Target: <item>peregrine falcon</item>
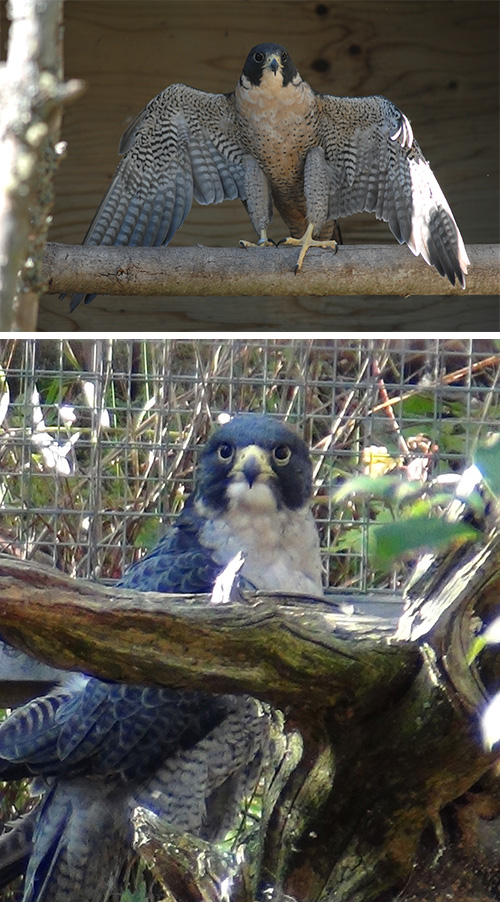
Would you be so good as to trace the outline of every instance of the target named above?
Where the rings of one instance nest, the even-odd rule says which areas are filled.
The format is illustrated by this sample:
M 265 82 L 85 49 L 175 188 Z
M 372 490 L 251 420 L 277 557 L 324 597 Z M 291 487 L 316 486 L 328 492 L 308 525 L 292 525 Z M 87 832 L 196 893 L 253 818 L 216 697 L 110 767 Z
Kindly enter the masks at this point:
M 203 205 L 241 198 L 257 233 L 259 247 L 271 243 L 267 235 L 274 203 L 291 233 L 284 243 L 301 246 L 295 272 L 299 272 L 307 249 L 312 245 L 336 249 L 337 218 L 368 210 L 387 223 L 397 240 L 455 284 L 455 278 L 464 287 L 469 260 L 459 229 L 440 186 L 414 137 L 408 118 L 386 97 L 345 98 L 319 93 L 301 78 L 285 48 L 272 42 L 256 45 L 250 52 L 235 90 L 227 94 L 211 94 L 180 84 L 171 85 L 151 100 L 124 132 L 118 149 L 123 158 L 83 242 L 89 245 L 161 246 L 169 243 L 189 212 L 194 198 Z M 71 303 L 72 311 L 84 299 L 88 304 L 96 295 L 74 294 Z
M 23 902 L 105 902 L 119 889 L 124 866 L 131 854 L 132 810 L 138 805 L 151 809 L 170 827 L 212 840 L 222 836 L 237 816 L 244 794 L 255 782 L 268 735 L 268 719 L 260 703 L 250 698 L 119 684 L 78 674 L 49 694 L 15 710 L 0 727 L 0 780 L 34 777 L 33 793 L 41 795 L 38 804 L 18 827 L 0 837 L 0 886 L 22 871 L 27 858 Z M 248 587 L 322 594 L 318 532 L 310 508 L 312 469 L 307 446 L 293 430 L 273 417 L 242 413 L 218 429 L 206 444 L 197 469 L 194 490 L 174 525 L 151 553 L 132 566 L 121 581 L 122 586 L 173 593 L 207 592 L 235 554 L 243 552 L 242 581 Z

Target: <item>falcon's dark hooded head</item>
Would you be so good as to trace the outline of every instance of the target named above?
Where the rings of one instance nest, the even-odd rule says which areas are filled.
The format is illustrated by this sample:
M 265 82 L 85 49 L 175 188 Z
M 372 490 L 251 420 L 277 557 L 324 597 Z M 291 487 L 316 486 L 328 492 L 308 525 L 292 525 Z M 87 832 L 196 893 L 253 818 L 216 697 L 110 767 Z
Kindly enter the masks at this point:
M 260 84 L 264 74 L 271 73 L 276 77 L 281 78 L 283 86 L 289 84 L 298 73 L 286 49 L 280 45 L 273 43 L 261 43 L 252 48 L 245 62 L 242 72 L 242 77 L 246 78 L 251 85 L 256 86 Z
M 293 429 L 273 417 L 254 414 L 245 414 L 236 417 L 217 429 L 208 442 L 202 454 L 197 471 L 195 497 L 212 510 L 222 511 L 232 504 L 244 503 L 260 505 L 259 498 L 264 505 L 266 496 L 276 509 L 298 510 L 308 503 L 312 489 L 312 467 L 308 447 Z

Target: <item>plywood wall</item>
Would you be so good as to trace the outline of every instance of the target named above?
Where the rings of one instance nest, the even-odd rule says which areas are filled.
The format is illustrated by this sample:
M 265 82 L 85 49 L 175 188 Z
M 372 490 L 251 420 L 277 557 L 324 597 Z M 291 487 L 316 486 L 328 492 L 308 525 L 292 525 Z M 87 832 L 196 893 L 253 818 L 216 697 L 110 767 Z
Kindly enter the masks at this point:
M 467 243 L 498 242 L 498 4 L 491 2 L 378 2 L 326 2 L 221 0 L 217 3 L 195 0 L 65 0 L 65 76 L 86 79 L 89 91 L 65 114 L 63 135 L 69 147 L 57 179 L 57 197 L 51 239 L 59 242 L 80 243 L 116 167 L 119 137 L 130 121 L 152 96 L 172 82 L 183 82 L 208 91 L 233 90 L 249 49 L 259 41 L 272 40 L 286 45 L 299 71 L 314 88 L 327 93 L 353 96 L 380 93 L 390 98 L 406 113 L 452 207 Z M 291 328 L 347 328 L 351 309 L 363 327 L 362 305 L 346 299 L 262 299 L 250 306 L 240 299 L 141 299 L 98 298 L 92 305 L 69 316 L 66 305 L 49 296 L 42 301 L 40 329 L 207 329 L 226 324 L 225 328 L 285 328 L 288 314 Z M 173 244 L 233 245 L 238 237 L 252 238 L 253 229 L 239 201 L 206 208 L 195 205 Z M 386 225 L 365 214 L 342 222 L 345 243 L 394 241 Z M 381 328 L 418 328 L 422 311 L 379 299 Z M 468 308 L 463 299 L 442 299 L 439 303 L 454 307 L 457 323 Z M 270 233 L 280 238 L 287 232 L 278 218 Z M 246 322 L 244 309 L 253 310 Z

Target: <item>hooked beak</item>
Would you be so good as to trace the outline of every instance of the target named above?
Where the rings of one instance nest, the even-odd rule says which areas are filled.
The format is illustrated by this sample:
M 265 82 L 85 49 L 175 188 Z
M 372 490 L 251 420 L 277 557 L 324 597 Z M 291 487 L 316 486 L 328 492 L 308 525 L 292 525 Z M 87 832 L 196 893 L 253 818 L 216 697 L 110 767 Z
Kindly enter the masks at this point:
M 237 453 L 236 460 L 231 472 L 232 474 L 241 473 L 251 487 L 259 476 L 268 479 L 276 475 L 270 465 L 268 456 L 263 449 L 255 445 L 251 445 L 243 448 Z
M 273 55 L 267 58 L 267 65 L 272 71 L 275 76 L 276 76 L 281 67 L 281 63 L 279 59 L 276 55 Z

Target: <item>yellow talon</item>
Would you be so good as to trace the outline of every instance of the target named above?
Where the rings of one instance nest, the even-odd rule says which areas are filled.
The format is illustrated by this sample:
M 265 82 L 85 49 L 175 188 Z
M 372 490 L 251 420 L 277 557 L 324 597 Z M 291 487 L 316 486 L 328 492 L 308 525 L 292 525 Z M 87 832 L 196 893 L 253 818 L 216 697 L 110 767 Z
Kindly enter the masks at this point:
M 314 224 L 310 223 L 301 239 L 288 237 L 279 243 L 288 246 L 300 246 L 301 248 L 295 270 L 295 275 L 300 271 L 306 253 L 309 247 L 314 247 L 331 248 L 335 253 L 338 248 L 338 244 L 334 239 L 330 240 L 317 240 L 312 238 L 312 234 L 314 229 Z
M 276 246 L 276 244 L 273 240 L 268 238 L 266 230 L 262 230 L 259 239 L 257 243 L 252 242 L 242 239 L 239 241 L 239 245 L 244 248 L 255 247 L 261 247 Z

